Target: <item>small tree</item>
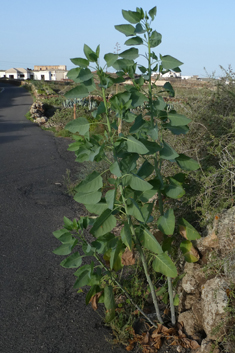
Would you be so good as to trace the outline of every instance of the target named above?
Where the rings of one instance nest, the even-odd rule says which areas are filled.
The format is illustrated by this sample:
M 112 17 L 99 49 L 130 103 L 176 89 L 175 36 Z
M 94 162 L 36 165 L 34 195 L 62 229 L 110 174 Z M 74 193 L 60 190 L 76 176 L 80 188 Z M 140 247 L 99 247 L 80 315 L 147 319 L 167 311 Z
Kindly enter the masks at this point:
M 107 160 L 112 177 L 108 178 L 108 189 L 100 174 L 95 171 L 86 177 L 76 188 L 75 200 L 83 204 L 89 213 L 97 215 L 93 217 L 82 217 L 78 220 L 70 221 L 65 216 L 63 229 L 54 232 L 55 237 L 63 244 L 53 252 L 59 255 L 70 255 L 60 263 L 64 268 L 78 268 L 74 274 L 77 278 L 74 288 L 79 289 L 86 285 L 91 286 L 86 298 L 86 303 L 93 299 L 104 303 L 106 308 L 106 321 L 111 321 L 115 315 L 115 303 L 112 285 L 118 285 L 128 297 L 131 303 L 136 305 L 117 280 L 115 273 L 123 267 L 121 259 L 125 250 L 130 252 L 137 251 L 141 260 L 144 272 L 149 285 L 158 321 L 162 322 L 155 291 L 149 272 L 145 257 L 145 248 L 152 254 L 151 266 L 155 271 L 167 276 L 172 319 L 175 324 L 175 315 L 171 279 L 177 276 L 176 266 L 170 257 L 172 238 L 176 228 L 174 210 L 163 203 L 163 197 L 177 199 L 186 194 L 183 187 L 184 173 L 179 173 L 170 177 L 162 176 L 162 163 L 175 163 L 183 170 L 195 170 L 199 167 L 197 162 L 184 154 L 178 154 L 163 138 L 163 131 L 167 130 L 176 135 L 188 133 L 190 119 L 179 114 L 166 103 L 160 93 L 166 93 L 173 97 L 175 93 L 171 84 L 167 81 L 158 93 L 154 94 L 155 86 L 151 78 L 152 70 L 163 74 L 169 71 L 179 72 L 180 61 L 169 55 L 156 55 L 153 50 L 162 42 L 162 35 L 150 27 L 156 15 L 157 10 L 155 6 L 148 13 L 139 8 L 134 11 L 122 11 L 123 17 L 130 23 L 114 26 L 117 30 L 128 37 L 125 43 L 130 48 L 118 54 L 110 53 L 103 56 L 106 63 L 104 69 L 99 65 L 100 45 L 94 51 L 85 44 L 84 49 L 85 58 L 70 59 L 77 67 L 68 72 L 68 77 L 79 84 L 66 94 L 66 98 L 83 98 L 96 89 L 91 69 L 95 69 L 98 76 L 103 99 L 97 110 L 93 112 L 94 122 L 90 123 L 86 118 L 81 117 L 67 124 L 66 129 L 79 135 L 74 135 L 75 142 L 69 146 L 69 151 L 74 151 L 78 162 Z M 179 231 L 185 238 L 180 247 L 187 261 L 197 261 L 191 241 L 200 237 L 196 230 L 184 219 L 179 219 Z M 126 85 L 124 91 L 116 94 L 107 102 L 106 90 L 115 84 L 125 82 L 125 76 L 130 76 L 133 85 Z M 106 129 L 104 135 L 90 135 L 89 131 L 92 124 L 97 124 L 96 119 L 102 116 L 106 118 Z M 136 47 L 141 45 L 146 48 L 146 66 L 138 65 L 135 61 L 140 55 Z M 163 244 L 159 243 L 150 231 L 153 221 L 164 235 Z M 118 134 L 118 120 L 124 121 L 128 132 Z M 82 266 L 82 258 L 93 255 L 94 261 Z M 90 226 L 89 231 L 95 240 L 89 242 L 83 231 Z M 120 234 L 116 235 L 112 232 L 119 221 L 122 225 Z M 115 78 L 105 71 L 109 66 L 117 70 Z M 152 215 L 155 208 L 160 212 L 157 221 Z M 157 204 L 150 200 L 157 194 Z M 103 257 L 108 258 L 110 265 L 105 264 Z M 137 67 L 142 74 L 136 78 Z M 111 119 L 111 112 L 115 112 L 115 119 Z

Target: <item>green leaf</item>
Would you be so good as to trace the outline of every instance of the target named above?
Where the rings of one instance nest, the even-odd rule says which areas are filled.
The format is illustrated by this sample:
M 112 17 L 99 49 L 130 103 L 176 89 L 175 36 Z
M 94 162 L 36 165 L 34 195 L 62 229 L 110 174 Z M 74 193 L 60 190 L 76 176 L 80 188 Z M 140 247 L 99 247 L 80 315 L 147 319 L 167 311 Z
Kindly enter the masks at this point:
M 116 225 L 116 218 L 112 215 L 112 211 L 110 209 L 106 209 L 96 220 L 93 226 L 90 231 L 90 233 L 97 237 L 101 236 L 111 231 Z
M 120 163 L 120 168 L 123 174 L 128 174 L 133 170 L 136 168 L 136 161 L 138 160 L 139 156 L 137 153 L 125 153 L 124 155 L 123 153 L 122 159 Z
M 163 147 L 161 151 L 160 149 L 160 158 L 162 159 L 169 160 L 173 160 L 178 157 L 179 157 L 179 156 L 175 150 L 169 145 L 164 141 L 163 142 Z
M 113 65 L 117 60 L 119 56 L 118 54 L 109 53 L 105 55 L 104 58 L 107 63 L 108 68 L 109 67 Z
M 106 194 L 105 197 L 106 203 L 107 201 L 108 208 L 112 210 L 114 206 L 114 204 L 116 197 L 116 189 L 111 189 L 113 190 L 109 190 Z
M 111 165 L 109 169 L 110 169 L 110 172 L 114 175 L 119 178 L 120 177 L 122 176 L 121 170 L 120 170 L 118 162 L 117 161 L 115 162 Z
M 60 264 L 62 267 L 67 268 L 75 268 L 80 267 L 80 266 L 82 263 L 82 258 L 78 251 L 76 252 L 70 256 L 62 261 Z
M 200 166 L 199 165 L 195 160 L 183 154 L 180 154 L 176 159 L 176 161 L 180 168 L 184 170 L 190 171 L 194 171 L 198 169 L 199 169 Z
M 139 69 L 142 73 L 146 73 L 147 69 L 147 68 L 141 65 L 137 67 L 139 68 Z
M 111 286 L 107 286 L 107 284 L 104 288 L 104 303 L 106 310 L 105 321 L 108 323 L 112 321 L 114 319 L 115 315 L 115 301 L 113 291 L 113 287 Z
M 146 160 L 145 160 L 141 167 L 139 169 L 137 173 L 137 176 L 143 179 L 144 179 L 148 177 L 152 174 L 154 170 L 154 166 L 151 164 Z
M 127 36 L 134 36 L 135 34 L 135 29 L 132 25 L 126 24 L 128 25 L 124 24 L 122 25 L 117 25 L 116 24 L 115 29 L 124 34 Z
M 148 130 L 147 134 L 154 140 L 158 140 L 158 129 L 157 124 L 155 127 L 149 130 Z
M 144 104 L 145 101 L 147 101 L 147 99 L 145 95 L 138 91 L 135 91 L 131 93 L 132 105 L 133 108 L 135 108 Z
M 128 46 L 136 45 L 140 45 L 143 44 L 143 41 L 141 37 L 137 36 L 135 37 L 133 37 L 127 40 L 124 44 Z
M 174 233 L 175 225 L 175 218 L 173 209 L 169 209 L 163 214 L 165 215 L 160 216 L 157 222 L 157 225 L 160 231 L 167 235 L 171 235 Z
M 136 139 L 132 136 L 128 136 L 127 139 L 127 148 L 128 152 L 131 152 L 141 154 L 145 154 L 149 152 L 149 151 L 145 146 L 143 143 Z
M 138 49 L 135 48 L 131 48 L 127 50 L 122 52 L 122 53 L 119 54 L 119 56 L 125 59 L 131 60 L 135 60 L 139 55 L 138 53 Z
M 154 254 L 155 258 L 152 264 L 155 271 L 160 273 L 168 277 L 172 277 L 173 278 L 177 276 L 177 271 L 176 267 L 170 258 L 166 253 L 161 253 L 163 254 L 155 255 Z
M 84 53 L 87 58 L 90 62 L 97 62 L 98 58 L 96 54 L 90 47 L 85 44 L 84 45 Z
M 85 67 L 89 66 L 89 61 L 87 59 L 81 58 L 72 58 L 74 59 L 70 59 L 72 63 L 83 68 L 87 68 Z
M 169 55 L 164 55 L 166 56 L 162 56 L 161 59 L 162 60 L 161 64 L 164 69 L 168 69 L 170 70 L 175 68 L 183 64 L 182 62 L 173 57 Z
M 83 85 L 79 85 L 64 94 L 65 98 L 70 99 L 79 98 L 83 98 L 88 96 L 89 94 L 89 92 L 87 88 Z
M 174 306 L 178 306 L 180 302 L 179 296 L 180 295 L 176 294 L 173 301 Z
M 100 203 L 94 204 L 85 204 L 85 206 L 88 212 L 93 213 L 99 215 L 101 215 L 108 207 L 107 203 L 101 202 Z
M 141 139 L 140 140 L 148 150 L 149 152 L 146 154 L 150 155 L 156 153 L 156 152 L 161 150 L 161 148 L 156 142 L 148 141 L 150 140 Z
M 146 191 L 152 189 L 153 186 L 151 184 L 137 176 L 133 175 L 126 175 L 128 176 L 124 176 L 122 180 L 124 185 L 130 185 L 133 190 L 142 191 Z
M 113 249 L 111 250 L 110 255 L 110 268 L 116 271 L 119 271 L 123 266 L 122 261 L 121 263 L 121 259 L 123 252 L 123 244 L 121 240 L 119 238 L 115 245 Z
M 153 31 L 150 37 L 149 41 L 150 43 L 150 47 L 153 48 L 158 46 L 162 41 L 162 35 L 156 31 Z
M 172 132 L 172 134 L 176 135 L 185 134 L 189 131 L 189 130 L 188 126 L 171 126 L 171 124 L 162 124 L 163 128 L 166 128 Z
M 192 244 L 191 241 L 187 240 L 185 240 L 180 244 L 180 248 L 183 254 L 186 261 L 190 263 L 197 262 L 199 259 L 199 257 L 198 257 Z
M 54 254 L 59 255 L 66 255 L 70 254 L 73 248 L 76 244 L 77 243 L 77 239 L 73 239 L 73 242 L 69 243 L 67 243 L 63 244 L 53 251 Z
M 103 182 L 102 178 L 98 172 L 94 171 L 85 178 L 75 189 L 78 192 L 84 193 L 88 193 L 97 191 L 103 186 Z
M 62 235 L 66 234 L 69 234 L 70 236 L 70 234 L 67 229 L 61 229 L 59 230 L 55 231 L 52 233 L 58 240 Z
M 87 81 L 91 79 L 92 77 L 93 79 L 93 75 L 90 70 L 91 69 L 86 68 L 82 68 L 79 73 L 78 78 L 80 81 L 81 82 Z
M 139 206 L 135 200 L 133 199 L 131 199 L 132 203 L 131 205 L 127 207 L 127 214 L 128 214 L 135 217 L 139 222 L 143 222 L 144 224 L 145 220 L 144 217 Z
M 175 92 L 170 82 L 166 82 L 163 87 L 166 92 L 168 92 L 171 97 L 174 97 L 175 96 Z
M 142 34 L 146 32 L 146 31 L 142 26 L 140 23 L 138 23 L 135 28 L 135 34 Z
M 181 126 L 188 125 L 191 121 L 191 119 L 190 119 L 185 116 L 181 114 L 176 113 L 176 112 L 174 113 L 170 112 L 169 114 L 168 112 L 168 117 L 171 122 L 171 126 Z
M 200 239 L 201 237 L 200 235 L 192 225 L 183 218 L 182 217 L 179 221 L 179 230 L 181 235 L 188 240 L 193 240 Z
M 74 197 L 74 200 L 79 203 L 86 204 L 96 204 L 101 200 L 102 194 L 100 191 L 94 191 L 96 192 L 85 193 L 79 192 L 81 193 L 76 193 Z
M 121 58 L 123 59 L 119 59 L 111 66 L 117 70 L 124 70 L 124 71 L 128 70 L 128 67 L 133 66 L 134 62 L 133 60 L 125 59 Z
M 87 119 L 83 117 L 80 117 L 76 119 L 69 122 L 65 127 L 65 129 L 73 133 L 79 132 L 79 134 L 84 136 L 89 130 L 90 124 Z
M 98 45 L 96 49 L 96 55 L 99 59 L 100 51 L 100 45 Z
M 87 265 L 85 265 L 79 268 L 74 274 L 77 278 L 78 277 L 73 287 L 73 288 L 78 289 L 88 284 L 90 280 L 90 277 L 91 273 L 93 270 L 94 263 L 92 262 L 91 264 Z
M 82 68 L 74 68 L 70 70 L 69 70 L 67 74 L 67 77 L 70 79 L 75 81 L 77 78 L 81 69 Z
M 124 226 L 121 231 L 121 238 L 123 242 L 129 249 L 130 251 L 132 248 L 132 235 L 130 227 L 127 221 L 126 223 L 125 221 Z
M 161 96 L 158 96 L 156 100 L 153 101 L 153 105 L 155 110 L 160 111 L 164 111 L 164 110 L 166 106 L 166 104 L 164 100 Z
M 161 246 L 157 240 L 154 236 L 148 229 L 144 228 L 137 228 L 136 231 L 138 238 L 140 241 L 143 247 L 157 254 L 162 254 L 163 252 Z
M 141 21 L 142 17 L 140 13 L 138 12 L 128 11 L 122 10 L 122 14 L 124 18 L 125 19 L 129 22 L 133 24 L 135 24 Z
M 157 11 L 157 7 L 156 6 L 154 7 L 148 12 L 150 17 L 151 17 L 152 21 L 153 21 L 156 15 Z
M 135 133 L 139 131 L 143 126 L 146 122 L 143 118 L 142 120 L 142 116 L 141 114 L 137 116 L 134 123 L 131 127 L 129 131 L 131 133 Z
M 169 178 L 170 183 L 167 185 L 166 186 L 164 190 L 167 196 L 174 199 L 178 199 L 182 197 L 185 193 L 185 191 L 182 186 L 180 182 L 179 182 L 173 178 Z

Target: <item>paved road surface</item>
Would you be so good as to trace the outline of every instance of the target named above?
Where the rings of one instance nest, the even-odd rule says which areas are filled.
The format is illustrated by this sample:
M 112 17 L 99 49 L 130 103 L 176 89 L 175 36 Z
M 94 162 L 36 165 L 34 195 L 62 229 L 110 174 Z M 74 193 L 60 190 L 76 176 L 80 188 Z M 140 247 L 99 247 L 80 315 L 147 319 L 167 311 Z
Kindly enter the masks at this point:
M 51 134 L 44 131 L 24 117 L 33 101 L 30 96 L 23 88 L 6 86 L 0 97 L 0 271 L 0 353 L 7 353 L 107 353 L 111 352 L 118 353 L 125 351 L 119 347 L 113 349 L 104 337 L 111 338 L 109 330 L 101 325 L 100 317 L 88 306 L 84 306 L 85 294 L 77 294 L 72 288 L 75 278 L 71 272 L 62 268 L 59 264 L 62 258 L 53 254 L 52 250 L 60 245 L 52 235 L 53 231 L 61 227 L 64 215 L 70 218 L 76 217 L 81 211 L 75 202 L 63 192 L 63 188 L 56 184 L 62 182 L 67 169 L 74 158 L 71 152 L 66 151 L 67 141 L 55 138 Z

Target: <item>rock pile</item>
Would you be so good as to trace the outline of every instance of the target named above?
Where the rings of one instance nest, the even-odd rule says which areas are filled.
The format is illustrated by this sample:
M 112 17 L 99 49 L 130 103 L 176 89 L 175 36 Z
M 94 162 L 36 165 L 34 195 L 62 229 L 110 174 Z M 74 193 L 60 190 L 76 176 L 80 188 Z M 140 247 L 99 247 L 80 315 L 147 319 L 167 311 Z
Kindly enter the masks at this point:
M 48 120 L 46 116 L 44 116 L 44 107 L 42 102 L 38 101 L 33 103 L 30 109 L 31 116 L 34 120 L 34 122 L 38 123 L 40 125 L 45 124 L 47 121 Z
M 217 348 L 213 350 L 213 345 L 224 340 L 228 332 L 227 324 L 229 320 L 227 307 L 231 304 L 230 293 L 235 283 L 235 207 L 221 213 L 214 221 L 213 227 L 208 230 L 207 236 L 195 241 L 194 245 L 201 254 L 201 259 L 199 263 L 186 263 L 184 269 L 185 274 L 178 292 L 180 296 L 179 316 L 178 321 L 184 323 L 184 327 L 187 334 L 195 339 L 203 339 L 200 350 L 196 353 L 216 353 L 220 351 Z M 226 347 L 226 352 L 233 352 L 230 348 Z M 229 337 L 227 337 L 228 343 L 229 346 Z

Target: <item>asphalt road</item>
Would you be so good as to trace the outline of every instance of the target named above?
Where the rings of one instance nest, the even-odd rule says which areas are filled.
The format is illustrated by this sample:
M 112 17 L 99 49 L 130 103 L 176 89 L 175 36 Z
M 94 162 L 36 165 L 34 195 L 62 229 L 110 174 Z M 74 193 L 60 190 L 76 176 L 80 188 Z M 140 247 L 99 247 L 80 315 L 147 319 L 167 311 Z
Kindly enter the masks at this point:
M 110 331 L 103 326 L 99 317 L 90 306 L 85 306 L 85 294 L 78 294 L 72 288 L 75 279 L 73 272 L 62 268 L 59 264 L 63 258 L 55 255 L 51 251 L 61 244 L 53 237 L 52 232 L 63 225 L 63 215 L 72 218 L 79 216 L 82 212 L 79 205 L 68 196 L 61 184 L 67 169 L 71 169 L 74 158 L 72 153 L 66 151 L 68 141 L 56 138 L 50 133 L 43 131 L 35 124 L 27 120 L 25 116 L 32 103 L 32 99 L 28 92 L 22 88 L 5 85 L 4 91 L 0 95 L 0 276 L 0 353 L 89 353 L 108 352 L 120 353 L 125 350 L 120 347 L 113 348 L 106 340 L 111 338 Z

